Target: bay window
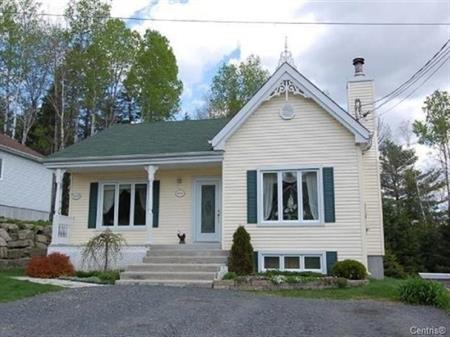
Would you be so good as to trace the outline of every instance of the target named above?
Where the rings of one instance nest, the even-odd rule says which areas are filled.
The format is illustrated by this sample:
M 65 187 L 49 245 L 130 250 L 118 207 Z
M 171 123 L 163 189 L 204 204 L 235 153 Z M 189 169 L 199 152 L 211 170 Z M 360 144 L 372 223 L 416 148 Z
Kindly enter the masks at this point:
M 263 223 L 298 223 L 319 222 L 321 209 L 320 205 L 319 170 L 281 170 L 279 171 L 261 171 L 261 178 L 260 201 L 262 205 L 260 215 Z
M 126 227 L 135 226 L 142 226 L 146 224 L 147 183 L 105 183 L 101 185 L 99 203 L 103 207 L 99 207 L 101 214 L 99 214 L 99 219 L 101 226 L 111 227 L 112 226 Z

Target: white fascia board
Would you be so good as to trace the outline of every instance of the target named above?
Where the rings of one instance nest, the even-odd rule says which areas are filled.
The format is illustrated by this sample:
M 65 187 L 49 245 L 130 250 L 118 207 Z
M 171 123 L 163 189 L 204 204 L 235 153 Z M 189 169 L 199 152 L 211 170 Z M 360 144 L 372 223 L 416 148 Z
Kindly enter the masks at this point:
M 48 160 L 44 163 L 45 167 L 52 169 L 61 168 L 78 168 L 101 167 L 112 167 L 135 166 L 169 164 L 203 163 L 208 163 L 221 162 L 223 158 L 223 154 L 219 152 L 210 152 L 208 153 L 202 153 L 186 155 L 171 155 L 149 156 L 140 156 L 106 157 L 100 157 L 96 158 L 92 157 L 86 158 L 65 159 L 53 160 Z
M 23 158 L 31 160 L 37 162 L 42 163 L 43 159 L 43 157 L 34 156 L 34 155 L 17 150 L 0 144 L 0 150 L 2 150 L 11 154 L 19 156 Z
M 292 81 L 309 97 L 319 104 L 323 109 L 329 113 L 355 136 L 355 143 L 367 143 L 370 139 L 370 132 L 362 125 L 358 122 L 336 103 L 290 65 L 285 62 L 249 101 L 232 119 L 210 142 L 215 150 L 224 150 L 224 146 L 226 141 L 247 119 L 256 108 L 264 102 L 266 98 L 279 84 L 281 80 L 288 79 Z

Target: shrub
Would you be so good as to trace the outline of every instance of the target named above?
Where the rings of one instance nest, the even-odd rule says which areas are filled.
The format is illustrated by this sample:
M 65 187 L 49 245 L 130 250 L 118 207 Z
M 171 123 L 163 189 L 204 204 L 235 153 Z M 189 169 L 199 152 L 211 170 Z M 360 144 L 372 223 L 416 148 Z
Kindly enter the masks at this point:
M 33 277 L 44 278 L 52 278 L 56 277 L 56 274 L 54 270 L 47 257 L 45 256 L 33 256 L 27 265 L 25 272 L 27 276 Z
M 400 300 L 403 302 L 410 304 L 417 304 L 430 305 L 442 308 L 446 308 L 449 302 L 449 295 L 447 291 L 444 286 L 440 283 L 435 281 L 429 281 L 418 278 L 413 278 L 406 281 L 400 286 L 399 290 Z
M 347 279 L 356 280 L 361 280 L 366 278 L 367 274 L 365 266 L 361 263 L 357 261 L 353 260 L 344 260 L 336 263 L 332 270 L 332 275 L 338 277 L 342 277 Z
M 31 277 L 48 278 L 53 278 L 61 276 L 71 276 L 75 275 L 74 267 L 73 267 L 68 256 L 58 253 L 53 253 L 47 256 L 36 256 L 31 259 L 27 266 L 26 271 L 26 275 Z
M 234 280 L 237 276 L 235 272 L 228 272 L 223 276 L 223 280 Z
M 115 261 L 120 254 L 121 249 L 124 244 L 126 244 L 125 240 L 121 234 L 117 234 L 112 232 L 112 231 L 108 229 L 95 236 L 88 241 L 82 253 L 83 263 L 94 263 L 97 267 L 101 267 L 103 271 L 107 271 L 111 267 L 111 262 L 115 262 Z
M 118 270 L 112 270 L 110 271 L 77 271 L 75 275 L 77 276 L 75 277 L 86 279 L 87 282 L 90 279 L 94 279 L 94 278 L 102 282 L 103 283 L 114 284 L 116 280 L 120 279 L 120 271 Z
M 230 272 L 234 272 L 238 275 L 248 275 L 253 273 L 254 269 L 253 252 L 253 248 L 251 244 L 251 239 L 249 234 L 243 226 L 239 226 L 235 232 L 233 236 L 233 243 L 231 248 L 230 255 L 228 261 L 228 268 Z
M 407 275 L 402 265 L 399 264 L 397 260 L 396 256 L 390 253 L 386 253 L 384 257 L 384 272 L 385 276 L 403 279 L 407 277 Z
M 74 267 L 70 261 L 70 260 L 69 256 L 60 253 L 54 252 L 56 253 L 48 254 L 47 258 L 50 264 L 53 268 L 54 269 L 57 276 L 71 276 L 75 275 L 75 272 Z

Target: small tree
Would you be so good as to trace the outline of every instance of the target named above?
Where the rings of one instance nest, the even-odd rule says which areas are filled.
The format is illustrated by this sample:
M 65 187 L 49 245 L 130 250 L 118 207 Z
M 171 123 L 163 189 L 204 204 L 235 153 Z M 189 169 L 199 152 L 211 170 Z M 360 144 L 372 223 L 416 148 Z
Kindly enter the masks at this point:
M 235 232 L 233 236 L 233 242 L 228 263 L 228 267 L 230 272 L 234 272 L 238 275 L 247 275 L 253 273 L 254 269 L 253 256 L 253 248 L 251 244 L 251 238 L 249 234 L 243 226 L 239 226 Z
M 82 255 L 83 259 L 83 263 L 89 263 L 87 264 L 93 263 L 98 266 L 102 266 L 104 271 L 108 270 L 112 261 L 116 261 L 120 253 L 121 247 L 126 243 L 124 239 L 121 234 L 117 234 L 112 232 L 111 230 L 107 229 L 98 235 L 89 240 L 84 249 Z

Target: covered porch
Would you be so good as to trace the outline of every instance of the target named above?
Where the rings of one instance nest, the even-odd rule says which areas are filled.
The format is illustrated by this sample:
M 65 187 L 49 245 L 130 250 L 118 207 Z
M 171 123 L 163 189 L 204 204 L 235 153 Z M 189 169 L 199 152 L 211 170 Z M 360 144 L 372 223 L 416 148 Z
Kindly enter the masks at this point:
M 126 241 L 128 249 L 135 247 L 146 247 L 145 252 L 149 245 L 178 244 L 180 236 L 185 235 L 185 244 L 202 243 L 220 243 L 222 230 L 222 160 L 209 160 L 204 162 L 158 163 L 139 165 L 107 165 L 90 167 L 85 164 L 79 167 L 55 167 L 55 179 L 56 185 L 52 247 L 71 246 L 82 247 L 91 237 L 107 229 L 122 234 Z M 62 197 L 62 182 L 64 172 L 70 172 L 69 203 L 68 215 L 61 215 Z

